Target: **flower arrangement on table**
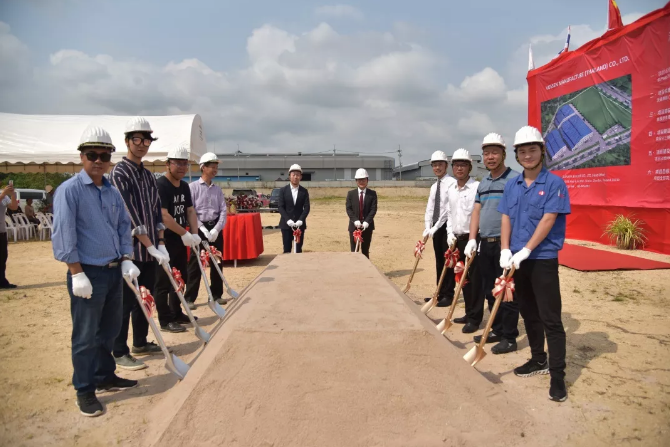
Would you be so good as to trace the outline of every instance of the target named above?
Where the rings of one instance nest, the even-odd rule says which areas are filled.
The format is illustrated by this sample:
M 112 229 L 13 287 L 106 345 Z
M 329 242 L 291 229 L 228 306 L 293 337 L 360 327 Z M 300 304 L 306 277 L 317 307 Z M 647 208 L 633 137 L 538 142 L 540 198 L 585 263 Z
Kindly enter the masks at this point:
M 257 197 L 253 196 L 240 195 L 238 196 L 232 196 L 226 197 L 226 201 L 229 214 L 236 214 L 238 210 L 253 210 L 260 209 L 262 205 L 261 201 Z

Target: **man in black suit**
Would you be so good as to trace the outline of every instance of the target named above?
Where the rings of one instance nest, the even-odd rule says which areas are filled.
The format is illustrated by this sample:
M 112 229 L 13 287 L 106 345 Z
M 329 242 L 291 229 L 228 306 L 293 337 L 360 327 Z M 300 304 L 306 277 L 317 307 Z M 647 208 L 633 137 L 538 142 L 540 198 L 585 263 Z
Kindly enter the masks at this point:
M 292 249 L 292 243 L 294 238 L 293 234 L 294 228 L 300 228 L 302 232 L 299 243 L 296 244 L 296 253 L 301 253 L 305 235 L 306 225 L 306 219 L 310 210 L 310 206 L 309 195 L 307 189 L 299 185 L 302 175 L 302 170 L 299 165 L 293 164 L 289 170 L 289 178 L 290 184 L 285 186 L 280 190 L 278 202 L 278 210 L 281 216 L 279 225 L 282 235 L 284 249 L 284 253 L 290 253 Z
M 353 232 L 357 229 L 362 229 L 362 239 L 361 250 L 364 255 L 369 258 L 369 248 L 371 243 L 373 230 L 375 229 L 374 220 L 377 210 L 377 196 L 376 192 L 367 188 L 368 180 L 368 174 L 366 170 L 362 168 L 357 170 L 355 177 L 358 188 L 348 192 L 346 200 L 346 209 L 350 220 L 348 229 L 350 237 L 351 252 L 355 251 L 356 243 L 353 236 Z

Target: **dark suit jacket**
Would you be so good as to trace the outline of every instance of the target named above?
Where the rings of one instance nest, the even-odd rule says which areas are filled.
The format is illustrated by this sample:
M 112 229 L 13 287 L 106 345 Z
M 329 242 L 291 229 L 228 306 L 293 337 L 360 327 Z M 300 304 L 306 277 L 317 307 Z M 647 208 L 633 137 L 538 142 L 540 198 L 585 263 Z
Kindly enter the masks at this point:
M 278 200 L 278 210 L 281 216 L 279 225 L 280 229 L 293 229 L 285 223 L 289 220 L 296 222 L 300 219 L 303 223 L 301 229 L 304 230 L 307 228 L 306 223 L 306 219 L 310 211 L 310 206 L 309 195 L 307 189 L 301 186 L 299 186 L 297 199 L 295 204 L 293 203 L 293 199 L 290 182 L 289 184 L 281 188 Z
M 369 226 L 367 231 L 375 230 L 374 218 L 377 211 L 377 195 L 375 191 L 367 188 L 365 192 L 363 213 L 364 219 L 361 223 L 368 222 Z M 352 232 L 356 230 L 354 223 L 355 221 L 359 220 L 359 190 L 357 188 L 348 192 L 346 200 L 346 208 L 349 219 L 348 231 Z

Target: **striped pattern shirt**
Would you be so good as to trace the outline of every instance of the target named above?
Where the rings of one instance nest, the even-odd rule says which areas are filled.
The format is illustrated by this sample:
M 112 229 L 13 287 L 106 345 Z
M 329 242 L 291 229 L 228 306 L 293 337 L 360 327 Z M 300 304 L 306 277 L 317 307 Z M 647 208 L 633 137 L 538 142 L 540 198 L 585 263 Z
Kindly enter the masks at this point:
M 154 246 L 158 241 L 158 230 L 163 227 L 161 204 L 154 175 L 141 164 L 137 165 L 124 156 L 123 159 L 113 167 L 110 173 L 110 181 L 120 192 L 131 220 L 132 230 L 147 235 Z M 142 243 L 137 238 L 133 238 L 134 259 L 139 262 L 144 262 L 153 260 Z M 144 231 L 137 227 L 144 227 Z
M 500 176 L 493 180 L 490 174 L 479 183 L 475 199 L 475 203 L 481 204 L 479 225 L 481 237 L 497 237 L 501 235 L 501 223 L 502 215 L 497 209 L 503 194 L 506 183 L 520 174 L 508 167 Z

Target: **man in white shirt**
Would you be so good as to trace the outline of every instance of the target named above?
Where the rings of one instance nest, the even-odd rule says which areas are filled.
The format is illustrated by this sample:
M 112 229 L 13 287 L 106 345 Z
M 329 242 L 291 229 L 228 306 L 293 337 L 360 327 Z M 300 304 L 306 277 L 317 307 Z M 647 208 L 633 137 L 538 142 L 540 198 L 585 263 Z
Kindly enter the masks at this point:
M 302 233 L 299 242 L 296 243 L 296 252 L 301 253 L 304 240 L 304 234 L 307 227 L 306 220 L 310 210 L 309 194 L 306 188 L 300 186 L 300 181 L 302 177 L 302 170 L 299 165 L 293 164 L 289 169 L 289 176 L 290 184 L 282 188 L 279 194 L 278 205 L 278 210 L 281 216 L 279 226 L 281 230 L 282 234 L 284 253 L 290 253 L 292 248 L 293 236 L 294 229 L 299 228 Z
M 444 255 L 449 247 L 447 243 L 447 231 L 449 208 L 447 193 L 450 187 L 456 184 L 455 179 L 447 175 L 447 169 L 448 163 L 446 154 L 442 151 L 435 151 L 431 157 L 431 166 L 438 180 L 431 187 L 425 215 L 425 229 L 423 235 L 432 237 L 436 261 L 436 283 L 438 283 L 445 263 Z M 454 278 L 453 269 L 449 269 L 446 273 L 438 295 L 438 307 L 447 307 L 451 305 L 454 293 Z M 424 300 L 429 301 L 430 297 Z
M 465 249 L 470 237 L 470 223 L 479 182 L 469 177 L 472 170 L 472 160 L 467 149 L 457 149 L 452 156 L 452 168 L 456 182 L 447 190 L 450 210 L 447 242 L 450 246 L 455 240 L 460 256 L 459 260 L 465 262 Z M 482 292 L 477 263 L 473 262 L 468 269 L 467 282 L 464 286 L 463 290 L 466 312 L 465 316 L 454 319 L 455 323 L 465 324 L 462 330 L 463 333 L 472 333 L 478 330 L 480 323 L 474 317 L 476 310 L 475 305 L 478 297 Z M 476 234 L 476 243 L 479 244 L 479 236 Z

